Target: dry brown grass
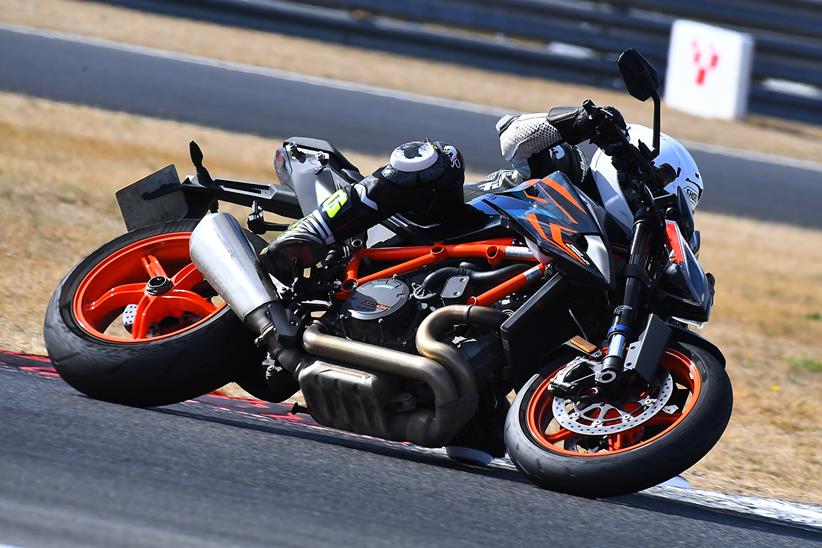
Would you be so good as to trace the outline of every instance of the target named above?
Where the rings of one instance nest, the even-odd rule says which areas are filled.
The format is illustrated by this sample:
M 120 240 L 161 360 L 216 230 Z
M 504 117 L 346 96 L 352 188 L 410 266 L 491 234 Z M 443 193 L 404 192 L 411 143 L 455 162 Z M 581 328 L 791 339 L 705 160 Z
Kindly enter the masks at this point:
M 203 146 L 211 172 L 263 181 L 272 179 L 270 163 L 275 142 L 255 137 L 0 93 L 0 272 L 0 347 L 42 353 L 41 323 L 47 301 L 63 273 L 94 248 L 122 232 L 113 191 L 169 163 L 176 163 L 181 174 L 189 171 L 186 142 L 193 137 Z M 819 453 L 822 374 L 794 365 L 793 358 L 822 356 L 822 233 L 712 214 L 701 213 L 697 221 L 704 234 L 703 263 L 718 276 L 718 295 L 713 320 L 705 333 L 724 349 L 736 393 L 735 411 L 729 430 L 715 450 L 685 475 L 697 486 L 822 503 L 822 462 Z M 366 169 L 375 167 L 380 159 L 351 155 L 353 161 Z
M 93 249 L 124 231 L 114 196 L 116 190 L 168 164 L 176 164 L 181 175 L 191 171 L 187 143 L 193 137 L 201 145 L 212 173 L 269 182 L 274 176 L 271 161 L 278 142 L 190 125 L 167 122 L 0 93 L 0 262 L 2 269 L 0 290 L 0 347 L 35 352 L 44 351 L 40 333 L 42 318 L 50 292 L 72 265 Z M 351 153 L 352 160 L 366 167 L 377 167 L 372 159 Z
M 713 317 L 704 334 L 720 346 L 728 358 L 728 372 L 734 385 L 735 403 L 731 425 L 717 448 L 688 474 L 698 485 L 726 488 L 729 483 L 744 493 L 783 496 L 818 502 L 822 501 L 822 460 L 818 448 L 822 435 L 822 373 L 795 366 L 796 358 L 809 357 L 818 362 L 822 352 L 822 232 L 709 214 L 698 214 L 697 223 L 704 237 L 701 259 L 706 268 L 717 276 L 717 294 Z
M 517 111 L 540 111 L 558 105 L 578 105 L 585 98 L 592 98 L 596 103 L 616 105 L 630 121 L 651 124 L 651 108 L 633 100 L 626 93 L 487 71 L 441 62 L 436 62 L 287 36 L 162 16 L 100 4 L 70 0 L 0 0 L 0 19 L 15 24 L 53 29 L 221 59 L 370 84 L 390 88 L 508 108 Z M 671 109 L 664 109 L 663 118 L 666 130 L 676 137 L 731 147 L 752 150 L 822 162 L 822 148 L 817 144 L 822 137 L 822 127 L 781 122 L 771 118 L 752 116 L 742 123 L 699 119 Z

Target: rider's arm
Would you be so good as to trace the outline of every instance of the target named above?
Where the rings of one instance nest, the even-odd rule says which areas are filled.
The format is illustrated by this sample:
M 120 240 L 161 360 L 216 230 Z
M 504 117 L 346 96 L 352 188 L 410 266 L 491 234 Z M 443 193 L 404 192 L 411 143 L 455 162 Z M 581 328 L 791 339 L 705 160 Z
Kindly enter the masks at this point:
M 524 178 L 542 176 L 539 172 L 544 164 L 555 165 L 556 159 L 547 157 L 552 155 L 552 149 L 557 151 L 553 155 L 562 158 L 563 154 L 571 152 L 576 156 L 576 150 L 568 147 L 590 139 L 600 146 L 600 133 L 588 113 L 582 107 L 555 107 L 547 113 L 536 113 L 502 117 L 497 124 L 502 155 Z M 621 116 L 616 109 L 608 108 L 621 121 Z M 562 146 L 564 150 L 556 150 L 557 146 Z

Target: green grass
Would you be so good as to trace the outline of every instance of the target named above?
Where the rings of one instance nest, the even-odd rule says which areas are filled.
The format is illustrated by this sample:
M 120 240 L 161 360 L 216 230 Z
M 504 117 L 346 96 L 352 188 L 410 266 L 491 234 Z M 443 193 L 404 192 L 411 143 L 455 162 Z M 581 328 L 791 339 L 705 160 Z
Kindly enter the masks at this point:
M 802 356 L 789 359 L 794 369 L 808 371 L 814 373 L 822 373 L 822 359 L 820 359 L 808 356 Z

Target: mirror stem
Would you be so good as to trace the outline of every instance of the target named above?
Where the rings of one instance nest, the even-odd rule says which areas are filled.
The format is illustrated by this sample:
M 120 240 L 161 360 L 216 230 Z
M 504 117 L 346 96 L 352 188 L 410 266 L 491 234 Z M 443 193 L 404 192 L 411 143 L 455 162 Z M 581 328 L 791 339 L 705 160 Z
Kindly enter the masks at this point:
M 654 93 L 652 97 L 654 104 L 653 138 L 654 158 L 659 155 L 660 151 L 661 116 L 661 107 L 659 93 Z

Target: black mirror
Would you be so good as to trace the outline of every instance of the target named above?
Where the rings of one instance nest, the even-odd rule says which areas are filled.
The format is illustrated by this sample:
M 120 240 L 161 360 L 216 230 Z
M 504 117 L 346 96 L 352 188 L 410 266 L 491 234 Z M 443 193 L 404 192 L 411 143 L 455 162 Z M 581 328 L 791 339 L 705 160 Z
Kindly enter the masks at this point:
M 617 61 L 619 69 L 628 91 L 633 97 L 641 101 L 644 101 L 651 97 L 656 97 L 659 86 L 659 80 L 658 73 L 650 63 L 638 52 L 634 49 L 628 49 L 621 54 Z
M 628 49 L 619 56 L 617 63 L 628 92 L 635 98 L 644 102 L 649 98 L 653 98 L 654 106 L 653 150 L 648 159 L 652 159 L 659 155 L 660 141 L 660 116 L 661 112 L 659 95 L 657 91 L 659 87 L 659 77 L 655 68 L 635 49 Z

